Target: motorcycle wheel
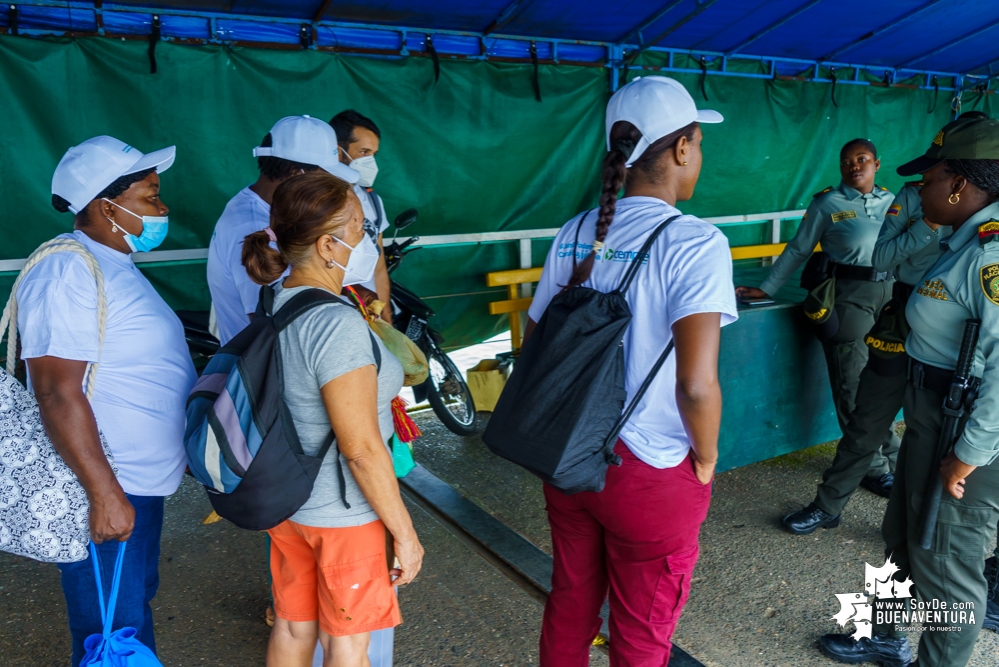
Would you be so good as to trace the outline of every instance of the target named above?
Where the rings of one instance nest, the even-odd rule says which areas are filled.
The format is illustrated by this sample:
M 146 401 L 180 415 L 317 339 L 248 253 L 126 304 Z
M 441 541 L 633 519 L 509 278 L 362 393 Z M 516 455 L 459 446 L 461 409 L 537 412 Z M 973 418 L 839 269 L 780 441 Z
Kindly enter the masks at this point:
M 434 411 L 443 424 L 451 431 L 459 435 L 470 435 L 476 432 L 476 413 L 473 399 L 461 372 L 446 354 L 434 345 L 428 356 L 429 373 L 428 382 L 428 399 Z

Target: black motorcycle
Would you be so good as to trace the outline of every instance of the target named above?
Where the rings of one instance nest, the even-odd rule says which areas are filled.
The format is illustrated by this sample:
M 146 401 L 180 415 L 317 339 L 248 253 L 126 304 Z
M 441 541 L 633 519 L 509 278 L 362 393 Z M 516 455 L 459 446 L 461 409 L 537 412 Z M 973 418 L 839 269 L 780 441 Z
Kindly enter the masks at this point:
M 392 281 L 391 294 L 393 326 L 415 342 L 428 358 L 429 376 L 424 383 L 412 387 L 417 404 L 427 400 L 444 425 L 458 435 L 468 435 L 476 432 L 476 415 L 473 399 L 461 372 L 439 346 L 445 339 L 427 324 L 434 312 L 420 297 L 397 282 Z M 219 347 L 219 342 L 209 331 L 209 313 L 205 311 L 181 311 L 176 311 L 183 324 L 187 343 L 199 374 Z M 418 247 L 409 248 L 420 237 L 413 237 L 401 243 L 394 237 L 391 244 L 384 247 L 388 273 L 393 272 L 407 253 L 421 249 Z M 396 232 L 414 223 L 418 217 L 416 209 L 409 209 L 400 214 L 394 221 Z
M 429 326 L 428 321 L 435 313 L 420 297 L 393 279 L 391 286 L 392 325 L 415 342 L 426 355 L 429 366 L 429 376 L 425 383 L 412 387 L 417 403 L 428 400 L 437 416 L 448 429 L 459 435 L 468 435 L 476 432 L 476 413 L 473 399 L 461 372 L 440 346 L 445 341 L 441 334 Z M 406 255 L 421 248 L 411 246 L 420 238 L 416 235 L 401 243 L 397 241 L 398 232 L 416 222 L 419 213 L 414 209 L 408 209 L 395 218 L 396 237 L 384 247 L 387 269 L 390 275 L 398 266 Z

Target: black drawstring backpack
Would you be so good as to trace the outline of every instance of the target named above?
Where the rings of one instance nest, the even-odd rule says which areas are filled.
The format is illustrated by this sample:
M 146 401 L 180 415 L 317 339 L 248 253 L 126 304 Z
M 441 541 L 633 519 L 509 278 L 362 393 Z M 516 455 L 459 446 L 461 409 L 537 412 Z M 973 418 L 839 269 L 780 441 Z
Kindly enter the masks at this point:
M 650 234 L 617 289 L 607 294 L 582 285 L 566 289 L 555 296 L 523 348 L 482 438 L 492 452 L 521 466 L 566 494 L 603 490 L 608 465 L 620 465 L 620 459 L 613 450 L 618 435 L 674 347 L 671 339 L 626 409 L 625 370 L 623 336 L 633 316 L 624 295 L 646 260 L 653 242 L 678 215 L 664 221 Z M 574 269 L 580 229 L 588 214 L 577 225 L 573 257 Z

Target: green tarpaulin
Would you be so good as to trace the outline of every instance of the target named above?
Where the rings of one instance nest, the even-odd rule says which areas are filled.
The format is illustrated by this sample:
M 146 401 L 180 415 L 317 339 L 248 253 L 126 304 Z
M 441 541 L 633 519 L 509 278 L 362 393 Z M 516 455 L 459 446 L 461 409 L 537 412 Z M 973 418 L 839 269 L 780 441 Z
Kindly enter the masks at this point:
M 529 65 L 444 60 L 435 85 L 432 61 L 422 58 L 384 59 L 339 56 L 321 52 L 159 44 L 157 74 L 150 74 L 145 42 L 92 38 L 72 40 L 1 36 L 0 41 L 0 224 L 3 236 L 0 259 L 24 258 L 41 242 L 70 228 L 72 221 L 49 206 L 51 173 L 66 148 L 96 134 L 111 134 L 145 151 L 177 144 L 177 164 L 163 177 L 163 197 L 171 209 L 171 232 L 162 249 L 206 248 L 215 222 L 228 199 L 257 176 L 251 150 L 279 117 L 306 113 L 326 120 L 344 108 L 354 108 L 378 122 L 383 135 L 378 186 L 390 216 L 414 206 L 421 214 L 411 233 L 427 235 L 557 227 L 596 199 L 603 148 L 603 108 L 609 94 L 606 68 L 544 65 L 539 69 L 543 102 L 535 101 Z M 921 151 L 951 115 L 949 93 L 940 93 L 932 113 L 933 93 L 902 87 L 837 85 L 833 106 L 831 85 L 707 75 L 702 98 L 700 76 L 678 75 L 700 105 L 723 112 L 726 123 L 705 128 L 704 167 L 695 198 L 681 208 L 704 217 L 806 208 L 814 192 L 838 181 L 837 161 L 839 145 L 856 136 L 870 137 L 884 153 L 881 184 L 895 190 L 900 184 L 893 167 Z M 489 316 L 486 305 L 506 293 L 484 288 L 484 272 L 519 266 L 516 243 L 428 247 L 410 256 L 394 277 L 430 300 L 450 347 L 475 343 L 505 328 L 503 318 Z M 170 303 L 178 308 L 207 308 L 208 300 L 202 261 L 143 266 Z M 725 228 L 735 246 L 770 241 L 769 227 L 751 224 Z M 964 109 L 979 108 L 991 113 L 992 96 L 965 96 Z M 542 262 L 548 241 L 533 243 L 534 263 Z M 14 275 L 0 276 L 0 297 L 5 298 Z M 642 64 L 654 68 L 665 64 L 647 53 Z

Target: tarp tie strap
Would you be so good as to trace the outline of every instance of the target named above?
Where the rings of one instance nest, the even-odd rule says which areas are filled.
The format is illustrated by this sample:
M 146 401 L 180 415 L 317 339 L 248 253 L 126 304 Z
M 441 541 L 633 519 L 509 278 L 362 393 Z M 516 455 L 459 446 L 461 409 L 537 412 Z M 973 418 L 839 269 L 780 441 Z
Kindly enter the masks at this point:
M 708 97 L 706 93 L 706 87 L 707 67 L 706 60 L 705 56 L 701 56 L 700 61 L 700 66 L 702 71 L 700 81 L 700 88 L 705 101 L 708 101 Z
M 533 77 L 532 81 L 536 99 L 538 103 L 542 102 L 542 97 L 539 78 L 539 63 L 536 42 L 531 41 L 530 46 L 530 53 L 533 66 Z
M 149 38 L 148 55 L 150 63 L 150 73 L 153 74 L 157 73 L 157 63 L 155 53 L 157 43 L 160 41 L 161 31 L 161 25 L 160 16 L 154 15 L 152 19 L 152 31 Z
M 311 48 L 313 41 L 313 35 L 312 26 L 308 24 L 302 24 L 300 28 L 300 32 L 299 34 L 301 47 L 306 50 Z
M 433 42 L 433 36 L 427 33 L 426 38 L 426 48 L 432 59 L 434 70 L 434 81 L 435 85 L 439 81 L 440 71 L 440 65 L 439 56 Z
M 8 31 L 10 35 L 19 35 L 19 13 L 16 5 L 9 5 L 8 14 L 8 23 L 9 27 Z
M 939 85 L 938 78 L 935 74 L 931 79 L 934 89 L 933 98 L 933 102 L 927 114 L 933 114 L 935 110 L 937 104 L 937 100 L 939 91 Z
M 834 106 L 834 107 L 838 108 L 838 104 L 836 100 L 835 94 L 836 90 L 837 80 L 835 73 L 835 67 L 830 67 L 830 75 L 832 80 L 831 93 L 831 100 Z

